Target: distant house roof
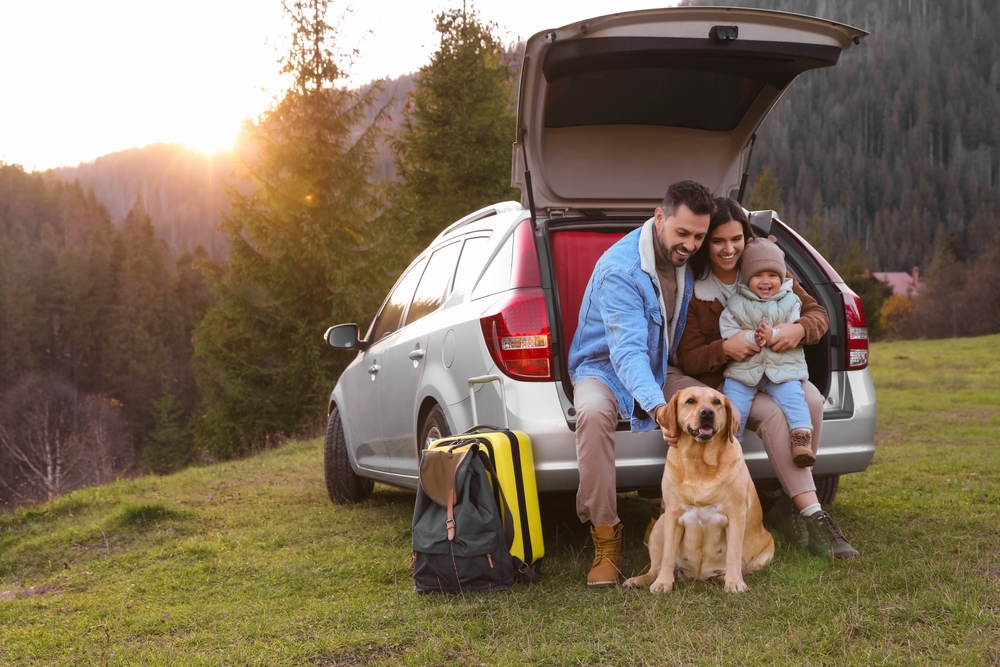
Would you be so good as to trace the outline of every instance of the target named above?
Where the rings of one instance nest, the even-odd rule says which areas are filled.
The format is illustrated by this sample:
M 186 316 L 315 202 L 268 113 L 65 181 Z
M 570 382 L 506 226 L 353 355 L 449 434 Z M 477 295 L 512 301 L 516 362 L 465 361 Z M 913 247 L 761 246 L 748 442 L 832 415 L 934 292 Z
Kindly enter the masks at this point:
M 914 267 L 911 272 L 875 272 L 870 275 L 880 281 L 887 283 L 893 290 L 893 294 L 908 297 L 914 297 L 918 294 L 920 285 L 919 280 L 919 271 L 918 267 Z

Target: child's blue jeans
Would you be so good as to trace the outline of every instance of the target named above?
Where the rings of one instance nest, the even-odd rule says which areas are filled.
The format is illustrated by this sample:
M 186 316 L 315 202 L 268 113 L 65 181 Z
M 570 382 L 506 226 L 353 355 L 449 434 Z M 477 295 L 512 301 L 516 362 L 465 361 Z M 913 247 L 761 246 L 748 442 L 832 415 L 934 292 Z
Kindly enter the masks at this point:
M 742 443 L 745 428 L 753 399 L 760 389 L 770 395 L 783 412 L 789 425 L 790 431 L 798 429 L 812 430 L 811 418 L 801 382 L 797 380 L 780 383 L 773 383 L 765 375 L 756 387 L 748 386 L 731 378 L 725 378 L 723 392 L 739 412 L 741 419 L 737 439 Z

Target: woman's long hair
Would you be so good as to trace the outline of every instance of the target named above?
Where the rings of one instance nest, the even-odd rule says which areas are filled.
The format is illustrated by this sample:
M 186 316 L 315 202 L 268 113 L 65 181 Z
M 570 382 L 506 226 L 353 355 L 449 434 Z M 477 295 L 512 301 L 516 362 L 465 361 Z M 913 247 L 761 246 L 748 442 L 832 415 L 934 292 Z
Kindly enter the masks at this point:
M 741 223 L 745 242 L 754 237 L 748 218 L 742 207 L 735 199 L 719 197 L 715 199 L 717 207 L 716 213 L 711 217 L 708 231 L 701 246 L 689 261 L 695 279 L 702 279 L 707 278 L 711 270 L 711 264 L 709 254 L 709 248 L 712 232 L 721 225 L 735 220 Z

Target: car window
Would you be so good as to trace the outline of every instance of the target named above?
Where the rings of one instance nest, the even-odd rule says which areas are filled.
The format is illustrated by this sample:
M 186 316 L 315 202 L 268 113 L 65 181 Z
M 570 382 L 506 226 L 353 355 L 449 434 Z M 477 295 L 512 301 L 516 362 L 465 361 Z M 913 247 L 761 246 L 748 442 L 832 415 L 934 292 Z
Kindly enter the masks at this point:
M 467 237 L 462 250 L 454 280 L 453 291 L 466 291 L 478 275 L 483 263 L 483 252 L 490 237 L 485 236 Z
M 415 322 L 436 310 L 441 304 L 453 276 L 461 247 L 461 242 L 454 242 L 435 251 L 431 257 L 417 287 L 406 318 L 407 325 Z
M 680 127 L 716 131 L 729 131 L 737 126 L 765 86 L 766 82 L 728 73 L 682 69 L 629 67 L 625 69 L 609 68 L 598 72 L 585 72 L 563 77 L 550 83 L 545 102 L 545 127 L 554 128 L 593 125 L 646 125 Z M 595 104 L 591 100 L 615 100 L 615 104 Z M 669 100 L 684 99 L 685 104 L 672 104 Z
M 509 290 L 510 283 L 513 253 L 513 235 L 509 235 L 501 248 L 495 256 L 473 291 L 472 298 L 476 299 Z
M 425 257 L 412 266 L 398 283 L 386 300 L 374 324 L 369 340 L 373 343 L 378 341 L 399 328 L 401 316 L 406 306 L 411 300 L 426 263 Z

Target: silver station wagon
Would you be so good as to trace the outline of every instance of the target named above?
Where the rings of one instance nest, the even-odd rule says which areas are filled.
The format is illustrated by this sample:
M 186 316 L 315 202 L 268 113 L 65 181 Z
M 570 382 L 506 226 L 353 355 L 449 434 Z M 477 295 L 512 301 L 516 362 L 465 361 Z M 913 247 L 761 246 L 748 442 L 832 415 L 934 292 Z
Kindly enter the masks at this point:
M 500 203 L 475 212 L 449 226 L 403 272 L 362 339 L 356 324 L 333 326 L 326 334 L 330 346 L 357 352 L 331 393 L 324 465 L 329 496 L 336 503 L 365 499 L 375 481 L 415 490 L 420 451 L 431 441 L 482 424 L 504 425 L 526 432 L 532 440 L 539 491 L 575 491 L 578 483 L 573 400 L 566 362 L 583 293 L 596 261 L 606 248 L 650 217 L 670 183 L 690 178 L 708 186 L 718 196 L 742 196 L 756 131 L 787 87 L 804 71 L 836 65 L 841 53 L 868 33 L 831 21 L 785 13 L 747 9 L 683 7 L 608 15 L 538 33 L 528 40 L 523 60 L 511 183 L 522 191 L 521 201 Z M 814 470 L 821 502 L 832 503 L 840 475 L 865 470 L 873 455 L 877 404 L 868 367 L 868 339 L 862 304 L 829 264 L 772 210 L 749 214 L 756 233 L 777 236 L 790 270 L 828 312 L 832 325 L 819 344 L 806 347 L 810 379 L 827 398 L 821 442 Z M 632 433 L 623 420 L 615 437 L 618 489 L 659 489 L 666 452 L 660 432 Z M 748 432 L 743 450 L 752 476 L 762 492 L 778 488 L 772 467 L 757 436 Z M 498 381 L 474 383 L 475 409 L 470 398 L 470 378 L 497 376 Z

